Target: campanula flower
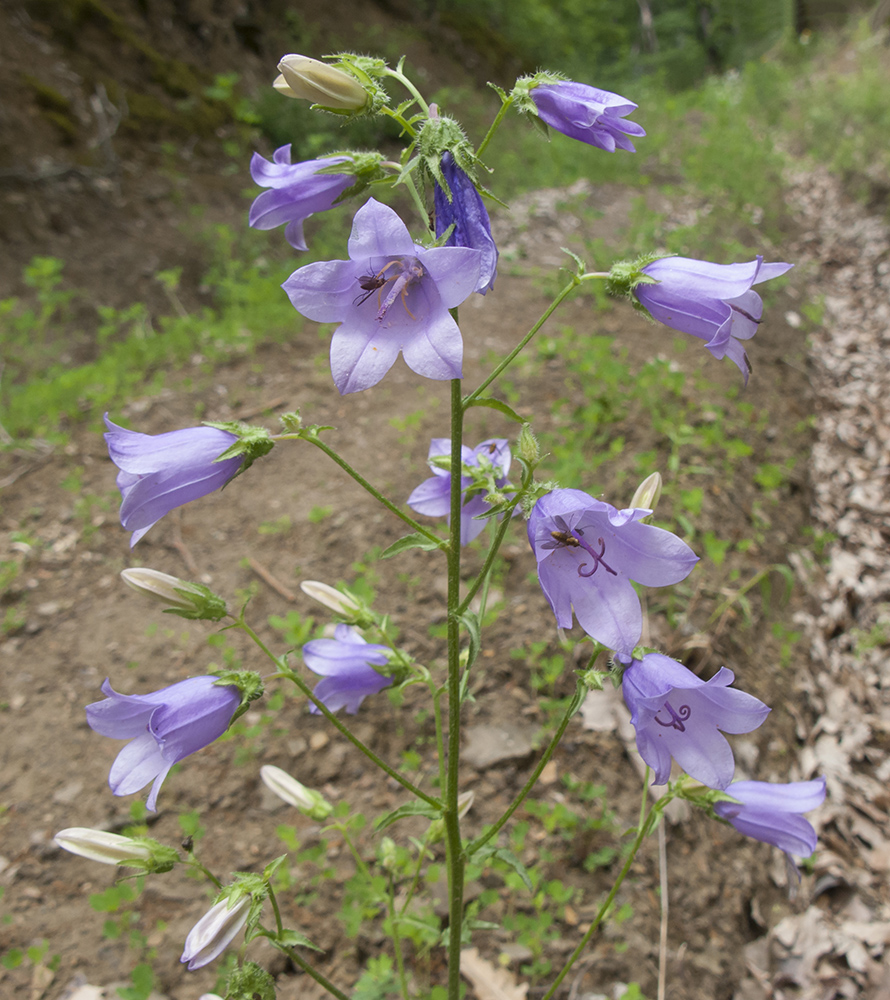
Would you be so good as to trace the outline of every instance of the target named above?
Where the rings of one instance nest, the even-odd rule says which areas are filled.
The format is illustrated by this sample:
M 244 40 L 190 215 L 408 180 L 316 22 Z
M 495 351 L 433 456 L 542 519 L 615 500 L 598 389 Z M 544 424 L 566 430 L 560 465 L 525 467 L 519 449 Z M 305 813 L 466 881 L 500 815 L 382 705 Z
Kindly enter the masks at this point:
M 328 817 L 334 808 L 317 790 L 307 788 L 285 771 L 273 765 L 264 765 L 260 770 L 261 780 L 270 790 L 286 803 L 296 808 L 312 818 L 321 821 Z
M 88 828 L 68 828 L 57 833 L 53 839 L 58 846 L 71 853 L 100 863 L 125 866 L 135 863 L 133 867 L 142 867 L 152 859 L 152 849 L 147 843 L 107 831 Z
M 238 897 L 226 897 L 215 903 L 199 921 L 193 926 L 186 939 L 180 961 L 188 964 L 189 971 L 194 971 L 208 964 L 221 954 L 237 935 L 247 922 L 250 912 L 252 901 L 250 894 L 245 894 Z
M 618 148 L 635 153 L 635 147 L 627 136 L 643 137 L 647 133 L 635 122 L 625 120 L 624 116 L 637 109 L 638 105 L 619 95 L 577 82 L 562 81 L 536 86 L 529 93 L 539 116 L 546 124 L 569 137 L 610 152 Z
M 102 736 L 131 740 L 119 753 L 111 768 L 108 782 L 114 795 L 125 795 L 138 791 L 149 782 L 153 783 L 147 802 L 148 809 L 154 811 L 158 794 L 165 778 L 174 764 L 211 743 L 224 733 L 241 701 L 241 693 L 234 685 L 217 685 L 215 675 L 187 679 L 146 695 L 122 695 L 113 690 L 107 678 L 101 687 L 106 699 L 86 706 L 88 725 Z
M 241 467 L 243 458 L 236 457 L 217 462 L 217 458 L 239 439 L 236 435 L 216 428 L 203 426 L 150 435 L 128 430 L 112 423 L 106 414 L 105 421 L 108 430 L 104 435 L 111 459 L 120 470 L 116 482 L 122 496 L 120 519 L 124 528 L 133 532 L 130 543 L 133 547 L 158 520 L 175 508 L 219 489 L 235 476 Z
M 716 359 L 729 357 L 742 372 L 746 385 L 751 368 L 742 342 L 753 337 L 762 318 L 763 306 L 760 296 L 751 289 L 753 285 L 780 276 L 794 265 L 786 263 L 763 263 L 763 256 L 758 256 L 754 261 L 725 265 L 681 257 L 665 257 L 644 266 L 641 272 L 658 282 L 654 284 L 638 284 L 632 292 L 653 318 L 671 328 L 704 340 L 706 347 Z
M 812 781 L 784 783 L 771 783 L 755 781 L 740 781 L 731 783 L 724 791 L 738 802 L 721 801 L 714 804 L 715 813 L 745 835 L 777 847 L 786 853 L 808 858 L 816 848 L 817 836 L 813 826 L 799 814 L 816 808 L 824 801 L 826 785 L 824 777 Z
M 272 163 L 257 153 L 253 154 L 250 165 L 251 176 L 256 184 L 270 189 L 259 195 L 252 203 L 249 214 L 249 225 L 255 229 L 268 230 L 286 223 L 285 238 L 296 249 L 307 250 L 303 232 L 303 222 L 314 213 L 328 210 L 345 190 L 355 183 L 356 178 L 351 173 L 319 173 L 323 168 L 352 161 L 349 156 L 334 156 L 291 164 L 291 144 L 276 149 Z
M 418 486 L 409 497 L 407 503 L 416 512 L 427 516 L 448 518 L 450 524 L 450 498 L 451 478 L 450 471 L 432 460 L 451 456 L 451 440 L 444 437 L 431 440 L 428 459 L 434 475 Z M 511 452 L 507 439 L 489 439 L 472 449 L 464 445 L 461 450 L 462 465 L 479 471 L 483 476 L 487 472 L 491 481 L 488 486 L 500 489 L 507 485 L 507 477 L 511 463 Z M 489 509 L 482 492 L 474 492 L 463 504 L 461 510 L 461 545 L 467 545 L 483 531 L 486 521 L 477 517 Z M 463 492 L 475 482 L 472 475 L 461 476 Z
M 482 199 L 473 181 L 455 162 L 451 152 L 446 152 L 442 157 L 440 167 L 449 189 L 448 193 L 436 181 L 434 190 L 435 229 L 437 237 L 442 236 L 453 223 L 454 228 L 444 245 L 455 247 L 466 247 L 481 251 L 480 275 L 475 290 L 483 295 L 494 286 L 498 256 L 498 251 L 492 236 L 489 216 Z
M 476 288 L 479 280 L 481 252 L 465 247 L 436 247 L 427 249 L 414 243 L 404 223 L 393 210 L 371 199 L 356 213 L 348 246 L 350 259 L 311 263 L 295 271 L 283 286 L 296 310 L 313 321 L 339 323 L 331 341 L 331 365 L 334 382 L 342 395 L 373 387 L 387 373 L 401 350 L 409 367 L 419 375 L 438 380 L 461 377 L 463 345 L 460 330 L 448 310 L 459 305 Z
M 582 628 L 594 639 L 618 653 L 629 655 L 642 636 L 642 614 L 640 601 L 630 581 L 649 586 L 662 586 L 679 582 L 689 574 L 698 558 L 686 543 L 664 529 L 639 522 L 652 512 L 643 507 L 620 510 L 575 489 L 557 489 L 537 500 L 528 523 L 528 537 L 537 560 L 539 582 L 561 628 L 571 628 L 574 614 Z
M 314 639 L 302 646 L 302 656 L 309 669 L 325 678 L 314 688 L 313 694 L 333 713 L 345 706 L 347 714 L 355 714 L 366 696 L 377 693 L 391 683 L 392 678 L 375 670 L 373 666 L 384 667 L 388 662 L 390 650 L 383 645 L 369 643 L 354 629 L 347 625 L 342 624 L 335 627 L 335 639 Z M 316 715 L 320 710 L 313 704 L 310 711 Z
M 360 111 L 368 104 L 368 94 L 363 86 L 352 76 L 335 67 L 315 59 L 297 54 L 284 55 L 278 65 L 280 74 L 273 83 L 276 90 L 288 97 L 308 100 L 323 107 L 340 111 Z
M 731 782 L 734 770 L 734 760 L 731 748 L 722 733 L 747 733 L 759 727 L 771 709 L 748 693 L 728 688 L 734 679 L 733 673 L 724 667 L 708 681 L 703 681 L 682 664 L 662 654 L 649 652 L 640 660 L 634 659 L 623 673 L 622 690 L 636 732 L 637 746 L 642 758 L 654 771 L 654 784 L 664 784 L 669 780 L 672 758 L 692 777 L 713 788 L 724 789 Z

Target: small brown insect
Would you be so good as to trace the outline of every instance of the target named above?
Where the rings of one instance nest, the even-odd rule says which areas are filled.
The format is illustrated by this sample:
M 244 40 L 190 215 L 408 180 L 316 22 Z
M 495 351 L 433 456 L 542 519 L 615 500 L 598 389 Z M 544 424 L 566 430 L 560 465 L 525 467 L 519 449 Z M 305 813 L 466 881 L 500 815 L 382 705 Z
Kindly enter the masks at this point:
M 568 546 L 575 547 L 580 547 L 580 542 L 577 538 L 565 531 L 551 531 L 551 536 L 557 541 Z
M 355 298 L 353 304 L 360 305 L 368 299 L 372 295 L 374 291 L 379 289 L 385 285 L 388 279 L 383 276 L 382 271 L 375 274 L 369 274 L 362 276 L 358 279 L 360 287 L 364 290 L 365 295 L 360 295 Z

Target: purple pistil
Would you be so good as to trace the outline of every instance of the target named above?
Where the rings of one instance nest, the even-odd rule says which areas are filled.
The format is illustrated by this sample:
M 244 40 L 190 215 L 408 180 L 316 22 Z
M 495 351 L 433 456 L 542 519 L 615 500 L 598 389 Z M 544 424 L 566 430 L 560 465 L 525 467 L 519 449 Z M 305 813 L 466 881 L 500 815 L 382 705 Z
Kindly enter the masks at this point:
M 691 710 L 687 704 L 680 707 L 679 713 L 675 712 L 670 704 L 667 700 L 663 706 L 667 711 L 671 717 L 671 721 L 665 722 L 659 719 L 657 713 L 653 718 L 656 723 L 661 726 L 667 728 L 672 728 L 680 732 L 685 732 L 686 728 L 684 722 L 690 718 Z
M 578 568 L 578 575 L 585 578 L 592 577 L 601 564 L 608 573 L 617 576 L 617 572 L 604 562 L 603 556 L 605 552 L 605 543 L 602 537 L 597 537 L 597 542 L 600 546 L 599 553 L 595 552 L 591 545 L 577 536 L 583 536 L 583 529 L 575 528 L 573 533 L 562 516 L 557 516 L 552 519 L 559 530 L 549 532 L 555 542 L 546 542 L 540 547 L 545 548 L 557 548 L 561 546 L 572 547 L 580 547 L 586 550 L 594 559 L 593 568 L 588 572 L 583 572 L 588 563 L 582 563 Z
M 424 273 L 423 269 L 415 259 L 404 259 L 400 261 L 393 261 L 378 273 L 376 277 L 378 281 L 387 269 L 394 266 L 398 269 L 397 273 L 381 281 L 379 287 L 391 281 L 393 285 L 376 314 L 376 321 L 381 322 L 397 297 L 401 294 L 403 307 L 412 319 L 416 319 L 408 308 L 406 300 L 406 294 L 411 283 L 420 281 Z M 365 282 L 361 286 L 365 288 Z

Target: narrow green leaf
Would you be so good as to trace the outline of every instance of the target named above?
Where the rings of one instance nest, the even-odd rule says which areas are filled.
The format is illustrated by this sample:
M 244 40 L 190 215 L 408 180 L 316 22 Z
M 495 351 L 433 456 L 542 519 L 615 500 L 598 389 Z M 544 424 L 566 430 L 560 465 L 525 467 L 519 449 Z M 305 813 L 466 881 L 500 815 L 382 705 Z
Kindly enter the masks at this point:
M 437 819 L 441 815 L 440 810 L 422 801 L 415 801 L 406 804 L 393 811 L 378 818 L 375 824 L 375 832 L 381 832 L 400 819 L 412 816 L 422 816 L 432 819 Z
M 467 408 L 478 406 L 490 408 L 494 409 L 511 419 L 521 424 L 525 424 L 529 421 L 520 415 L 504 401 L 491 397 L 478 397 L 473 399 L 467 404 Z
M 440 547 L 440 543 L 433 541 L 426 536 L 418 532 L 414 532 L 399 539 L 382 552 L 380 558 L 388 558 L 404 551 L 415 548 L 419 548 L 425 551 L 429 551 L 434 550 Z

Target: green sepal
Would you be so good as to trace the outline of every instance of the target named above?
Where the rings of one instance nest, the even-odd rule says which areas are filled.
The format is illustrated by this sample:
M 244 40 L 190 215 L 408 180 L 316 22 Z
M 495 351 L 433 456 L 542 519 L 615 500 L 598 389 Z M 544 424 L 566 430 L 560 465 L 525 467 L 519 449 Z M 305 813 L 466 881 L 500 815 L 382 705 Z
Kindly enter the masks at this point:
M 262 696 L 264 692 L 264 687 L 262 679 L 258 673 L 251 671 L 224 670 L 214 674 L 217 678 L 216 686 L 232 686 L 237 687 L 241 694 L 241 701 L 232 718 L 230 725 L 246 712 L 250 704 Z
M 631 261 L 626 260 L 615 262 L 610 269 L 609 276 L 605 285 L 607 294 L 613 297 L 626 299 L 631 302 L 634 308 L 648 316 L 648 312 L 633 295 L 634 288 L 641 284 L 654 284 L 658 283 L 657 279 L 643 273 L 643 268 L 649 264 L 670 255 L 653 252 L 642 255 Z
M 416 816 L 422 816 L 432 820 L 440 817 L 441 811 L 428 803 L 418 800 L 404 805 L 395 810 L 380 817 L 375 822 L 375 832 L 381 832 L 401 819 Z
M 213 461 L 219 462 L 238 457 L 242 458 L 242 464 L 233 478 L 247 470 L 254 461 L 270 452 L 274 446 L 270 433 L 265 427 L 250 425 L 236 421 L 223 421 L 219 422 L 204 422 L 204 426 L 216 428 L 239 436 L 237 440 Z
M 485 396 L 472 398 L 465 406 L 466 409 L 476 406 L 490 408 L 496 410 L 515 422 L 526 425 L 528 422 L 527 418 L 521 416 L 511 407 L 506 402 L 492 397 Z
M 225 601 L 203 584 L 189 582 L 187 586 L 182 588 L 174 588 L 176 593 L 186 600 L 194 603 L 194 607 L 190 609 L 176 608 L 165 608 L 163 612 L 181 617 L 188 620 L 207 620 L 216 622 L 222 620 L 227 614 L 227 607 Z
M 381 553 L 380 558 L 388 558 L 401 552 L 416 548 L 426 551 L 430 551 L 443 547 L 447 544 L 444 540 L 438 541 L 431 540 L 428 536 L 418 532 L 414 532 L 399 539 L 388 547 Z

